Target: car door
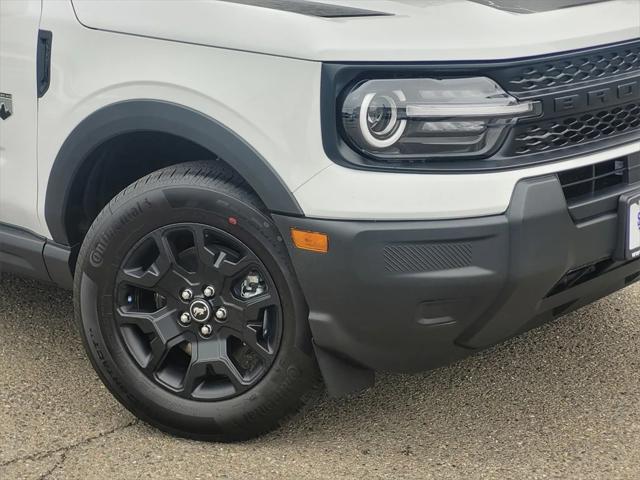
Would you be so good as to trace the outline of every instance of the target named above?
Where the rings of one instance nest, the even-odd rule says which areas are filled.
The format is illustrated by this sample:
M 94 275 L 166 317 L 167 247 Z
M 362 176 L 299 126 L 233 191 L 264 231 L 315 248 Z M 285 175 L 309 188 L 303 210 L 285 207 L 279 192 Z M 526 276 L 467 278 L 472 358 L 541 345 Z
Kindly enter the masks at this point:
M 37 57 L 39 38 L 39 27 L 42 5 L 40 0 L 0 0 L 0 223 L 17 226 L 27 230 L 38 230 L 39 223 L 37 213 L 37 103 L 38 99 L 37 76 Z

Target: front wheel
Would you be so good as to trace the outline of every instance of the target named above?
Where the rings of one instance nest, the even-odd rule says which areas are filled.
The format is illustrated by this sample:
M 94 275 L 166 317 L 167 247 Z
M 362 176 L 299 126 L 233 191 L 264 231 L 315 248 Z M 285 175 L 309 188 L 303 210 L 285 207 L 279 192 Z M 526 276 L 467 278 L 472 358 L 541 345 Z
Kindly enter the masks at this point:
M 301 406 L 318 383 L 319 375 L 312 351 L 304 302 L 280 234 L 256 197 L 235 173 L 203 163 L 191 163 L 155 172 L 123 190 L 98 216 L 86 237 L 78 259 L 75 278 L 76 318 L 89 356 L 98 374 L 118 400 L 137 416 L 166 431 L 185 437 L 214 440 L 235 440 L 253 437 L 276 427 L 281 419 Z

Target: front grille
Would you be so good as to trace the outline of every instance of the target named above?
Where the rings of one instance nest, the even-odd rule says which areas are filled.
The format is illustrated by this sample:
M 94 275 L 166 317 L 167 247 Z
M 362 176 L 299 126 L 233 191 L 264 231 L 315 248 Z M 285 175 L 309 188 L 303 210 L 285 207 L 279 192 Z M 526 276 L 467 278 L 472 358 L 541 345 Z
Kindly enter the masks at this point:
M 640 127 L 640 103 L 632 102 L 604 110 L 590 112 L 579 115 L 567 116 L 517 127 L 514 133 L 514 138 L 510 146 L 510 155 L 522 155 L 542 152 L 559 148 L 583 144 L 606 137 L 629 132 Z
M 637 153 L 590 165 L 575 168 L 558 173 L 557 176 L 562 188 L 570 215 L 577 224 L 602 215 L 617 213 L 619 206 L 619 199 L 622 194 L 635 190 L 640 186 L 640 153 Z
M 624 183 L 627 177 L 628 167 L 628 162 L 626 158 L 621 158 L 560 172 L 558 175 L 567 202 L 588 195 L 595 195 L 607 189 Z
M 640 71 L 640 45 L 615 46 L 596 52 L 586 53 L 567 58 L 549 61 L 542 61 L 525 66 L 511 69 L 509 78 L 506 86 L 507 90 L 514 92 L 526 92 L 561 86 L 570 85 L 633 72 Z

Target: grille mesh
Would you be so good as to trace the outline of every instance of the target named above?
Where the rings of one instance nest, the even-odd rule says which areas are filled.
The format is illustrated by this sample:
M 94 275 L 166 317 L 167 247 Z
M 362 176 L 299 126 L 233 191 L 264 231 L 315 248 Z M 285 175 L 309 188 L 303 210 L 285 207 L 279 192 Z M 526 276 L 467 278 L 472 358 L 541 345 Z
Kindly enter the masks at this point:
M 621 46 L 610 50 L 597 53 L 585 54 L 570 58 L 536 63 L 514 69 L 508 81 L 507 90 L 518 92 L 525 92 L 595 80 L 616 75 L 640 71 L 640 45 L 633 45 L 629 46 Z
M 640 103 L 631 103 L 605 110 L 591 112 L 576 116 L 570 116 L 518 127 L 515 132 L 515 136 L 510 148 L 512 155 L 519 155 L 542 152 L 547 150 L 586 143 L 604 137 L 629 132 L 640 127 Z
M 445 270 L 465 267 L 471 265 L 472 257 L 472 246 L 468 243 L 445 243 L 437 244 L 401 244 L 389 245 L 384 248 L 385 267 L 387 271 L 404 273 L 411 272 L 419 272 Z
M 560 182 L 567 201 L 571 201 L 586 195 L 593 195 L 598 194 L 608 189 L 625 183 L 628 170 L 628 159 L 622 158 L 576 168 L 560 172 L 558 176 Z

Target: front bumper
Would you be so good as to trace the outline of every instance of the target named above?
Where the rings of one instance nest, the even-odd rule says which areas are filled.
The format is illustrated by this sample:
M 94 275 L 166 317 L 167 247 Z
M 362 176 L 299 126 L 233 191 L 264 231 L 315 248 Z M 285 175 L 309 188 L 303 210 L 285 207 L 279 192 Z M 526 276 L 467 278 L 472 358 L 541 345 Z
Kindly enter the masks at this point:
M 315 345 L 368 370 L 419 371 L 450 362 L 591 302 L 631 283 L 640 277 L 640 261 L 625 262 L 614 259 L 618 243 L 618 214 L 602 206 L 603 198 L 592 197 L 571 212 L 558 175 L 548 175 L 519 181 L 508 209 L 503 215 L 455 220 L 385 222 L 324 220 L 274 216 L 286 242 L 309 307 L 309 319 Z M 287 233 L 292 227 L 328 233 L 330 240 L 329 253 L 319 254 L 294 248 Z M 605 194 L 608 205 L 615 205 L 619 189 Z M 636 184 L 619 187 L 629 191 L 640 187 Z M 583 215 L 578 221 L 574 211 Z

